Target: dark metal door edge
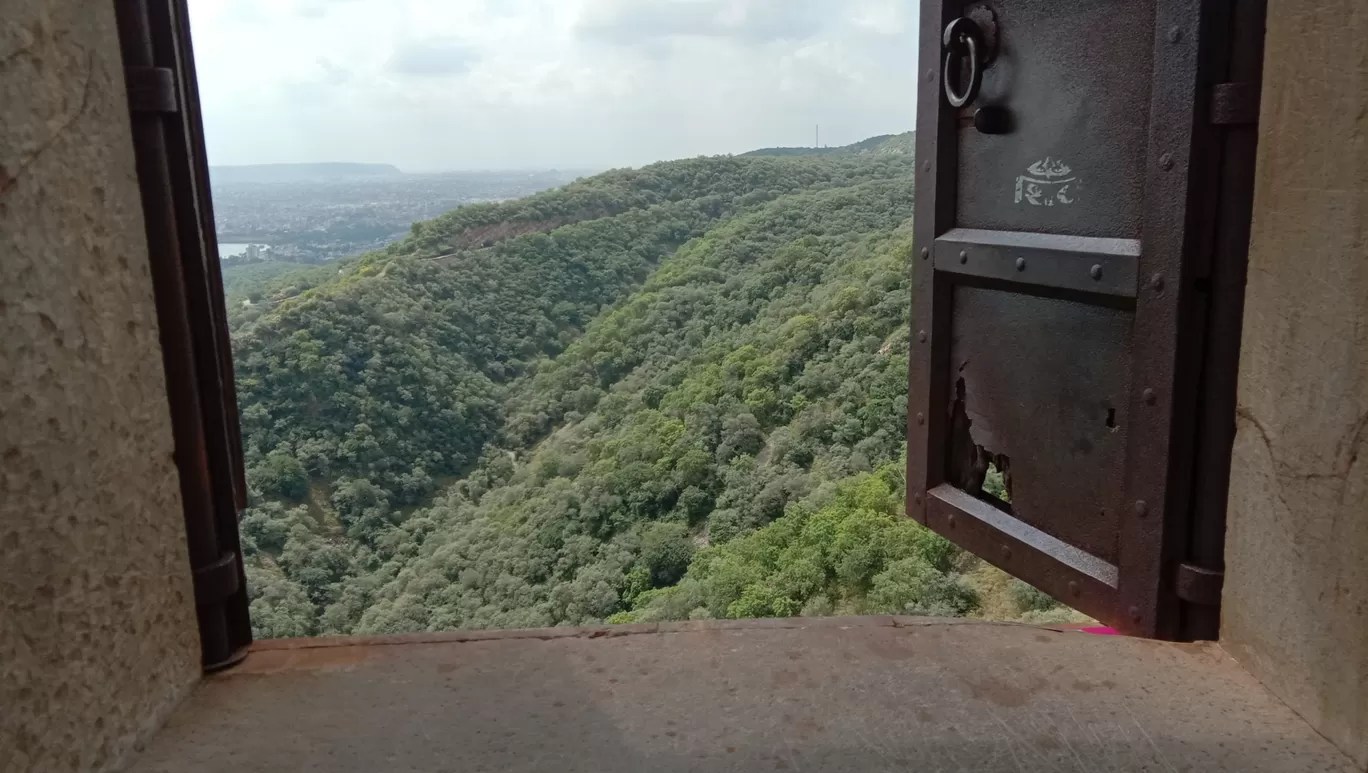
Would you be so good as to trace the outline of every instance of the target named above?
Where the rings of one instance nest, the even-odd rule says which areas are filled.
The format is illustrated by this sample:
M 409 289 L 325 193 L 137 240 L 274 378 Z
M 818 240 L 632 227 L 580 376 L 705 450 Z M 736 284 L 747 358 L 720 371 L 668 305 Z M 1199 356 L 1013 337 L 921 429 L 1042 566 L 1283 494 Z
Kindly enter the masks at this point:
M 1211 123 L 1221 125 L 1238 125 L 1257 124 L 1260 110 L 1260 82 L 1232 82 L 1218 84 L 1213 87 L 1211 105 Z
M 159 329 L 184 514 L 189 563 L 194 579 L 202 664 L 209 671 L 238 662 L 252 638 L 237 533 L 237 504 L 234 492 L 241 449 L 237 441 L 235 406 L 230 406 L 232 369 L 217 344 L 226 339 L 222 289 L 216 266 L 206 266 L 205 242 L 213 242 L 199 216 L 199 199 L 207 194 L 207 178 L 197 186 L 192 169 L 203 167 L 193 158 L 204 146 L 194 135 L 199 125 L 187 120 L 182 98 L 182 77 L 193 77 L 185 28 L 176 23 L 185 17 L 184 0 L 117 0 L 115 7 L 120 46 L 127 79 L 129 113 Z

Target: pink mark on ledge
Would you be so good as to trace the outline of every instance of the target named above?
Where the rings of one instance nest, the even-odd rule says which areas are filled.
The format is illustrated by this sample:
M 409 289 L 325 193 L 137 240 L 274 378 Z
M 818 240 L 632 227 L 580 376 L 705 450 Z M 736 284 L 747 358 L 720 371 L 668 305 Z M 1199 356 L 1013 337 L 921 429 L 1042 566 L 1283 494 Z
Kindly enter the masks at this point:
M 1118 631 L 1110 627 L 1087 627 L 1080 629 L 1082 632 L 1097 635 L 1111 636 L 1122 635 Z

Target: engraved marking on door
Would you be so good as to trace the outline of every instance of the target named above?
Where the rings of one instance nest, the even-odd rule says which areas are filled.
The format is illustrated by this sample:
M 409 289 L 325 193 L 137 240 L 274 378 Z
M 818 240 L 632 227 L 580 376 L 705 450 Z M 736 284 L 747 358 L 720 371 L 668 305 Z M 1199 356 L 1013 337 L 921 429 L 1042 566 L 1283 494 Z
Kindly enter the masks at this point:
M 1025 175 L 1017 176 L 1015 187 L 1015 203 L 1019 204 L 1025 202 L 1033 206 L 1043 206 L 1048 207 L 1071 204 L 1074 200 L 1074 187 L 1078 177 L 1072 176 L 1072 169 L 1063 162 L 1047 157 L 1029 166 Z

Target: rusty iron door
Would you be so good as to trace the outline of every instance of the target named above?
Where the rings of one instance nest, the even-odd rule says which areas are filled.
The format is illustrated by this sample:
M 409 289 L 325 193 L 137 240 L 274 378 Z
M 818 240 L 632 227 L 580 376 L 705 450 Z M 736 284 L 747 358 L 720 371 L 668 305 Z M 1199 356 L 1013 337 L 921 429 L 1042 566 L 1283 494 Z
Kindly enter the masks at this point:
M 1234 425 L 1234 385 L 1247 251 L 1262 47 L 1263 4 L 1221 0 L 1004 0 L 972 3 L 922 0 L 917 139 L 917 190 L 909 398 L 908 515 L 1068 604 L 1128 633 L 1161 638 L 1212 638 L 1218 617 L 1225 498 Z

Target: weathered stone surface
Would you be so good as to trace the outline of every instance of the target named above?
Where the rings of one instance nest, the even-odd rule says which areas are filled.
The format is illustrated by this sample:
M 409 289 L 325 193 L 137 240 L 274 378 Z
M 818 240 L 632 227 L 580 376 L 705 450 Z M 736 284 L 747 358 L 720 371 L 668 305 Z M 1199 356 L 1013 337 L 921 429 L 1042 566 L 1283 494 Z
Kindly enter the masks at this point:
M 130 768 L 135 773 L 400 773 L 463 771 L 626 773 L 692 771 L 900 771 L 1085 773 L 1130 771 L 1226 773 L 1351 773 L 1350 762 L 1214 645 L 1178 645 L 1011 625 L 883 617 L 856 619 L 702 622 L 657 629 L 562 629 L 553 637 L 506 631 L 475 640 L 461 633 L 346 641 L 264 642 L 239 668 L 206 680 Z
M 1231 486 L 1221 641 L 1236 658 L 1313 725 L 1368 769 L 1368 466 L 1364 451 L 1368 428 L 1368 128 L 1368 13 L 1354 0 L 1308 3 L 1272 0 L 1269 13 L 1254 223 L 1241 360 L 1238 428 Z
M 198 642 L 159 344 L 112 3 L 69 0 L 3 0 L 0 4 L 0 352 L 0 771 L 96 771 L 113 769 L 189 690 L 198 677 Z

